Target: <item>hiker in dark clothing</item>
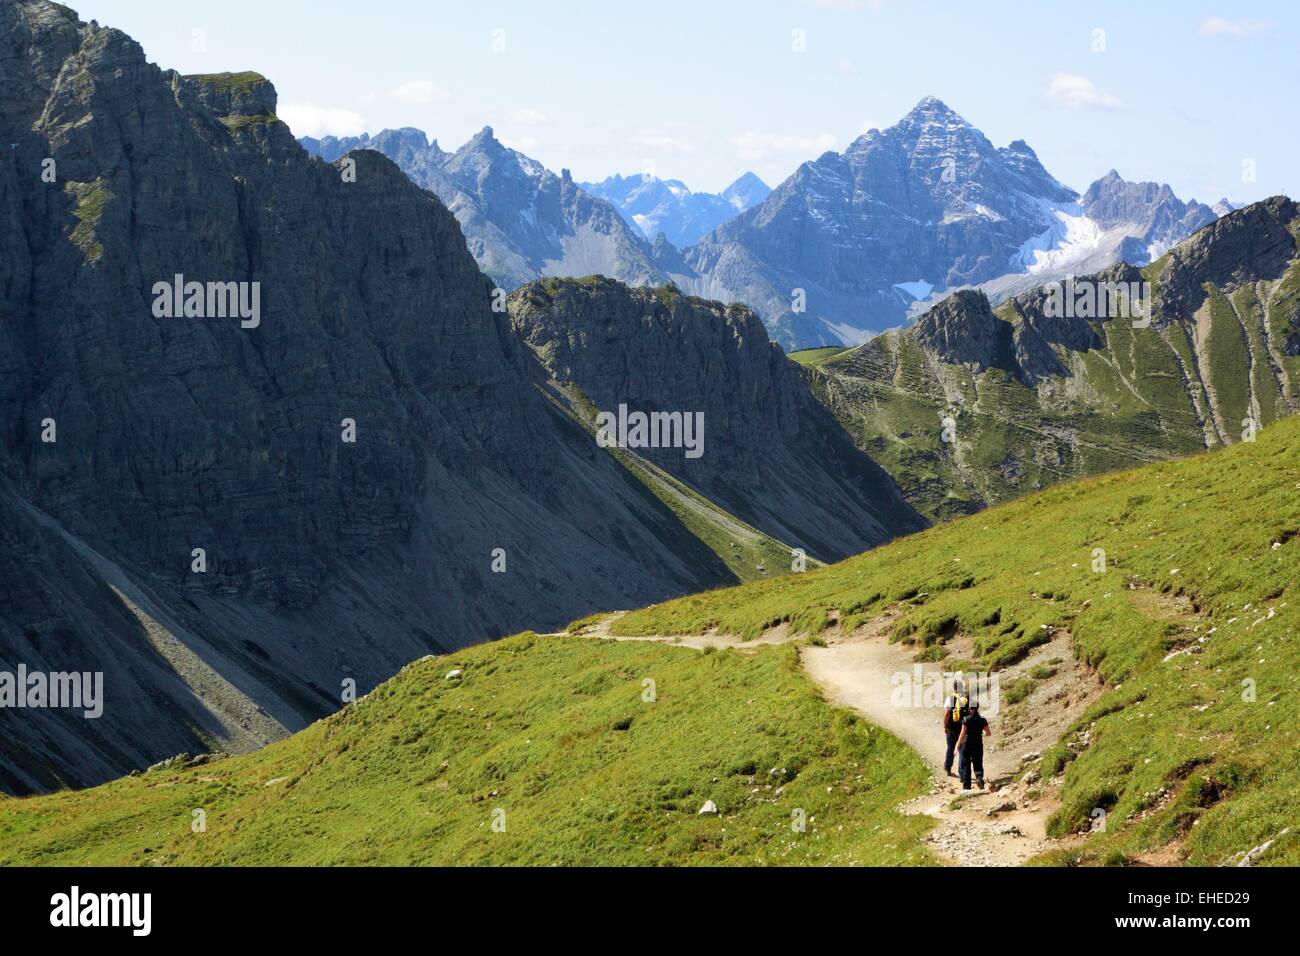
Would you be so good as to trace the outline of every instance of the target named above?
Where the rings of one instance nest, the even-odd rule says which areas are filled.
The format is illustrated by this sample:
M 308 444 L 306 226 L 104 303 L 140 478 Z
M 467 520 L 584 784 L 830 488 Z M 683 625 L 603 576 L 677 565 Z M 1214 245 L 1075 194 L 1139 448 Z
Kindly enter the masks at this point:
M 961 731 L 962 722 L 969 713 L 967 702 L 961 681 L 954 681 L 951 695 L 945 700 L 942 724 L 946 739 L 946 749 L 944 761 L 944 771 L 949 776 L 953 776 L 952 766 L 958 738 Z
M 963 720 L 957 743 L 959 758 L 959 773 L 963 790 L 971 790 L 971 775 L 973 767 L 978 787 L 984 789 L 983 748 L 983 738 L 992 734 L 987 720 L 980 715 L 978 702 L 972 701 L 969 705 L 969 715 Z

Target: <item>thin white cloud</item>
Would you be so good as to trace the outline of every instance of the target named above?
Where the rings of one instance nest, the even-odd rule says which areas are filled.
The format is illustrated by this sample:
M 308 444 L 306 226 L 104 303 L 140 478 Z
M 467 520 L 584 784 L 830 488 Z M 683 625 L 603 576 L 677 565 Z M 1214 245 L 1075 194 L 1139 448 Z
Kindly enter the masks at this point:
M 277 116 L 287 124 L 296 136 L 306 135 L 319 138 L 326 135 L 343 136 L 355 136 L 366 130 L 362 116 L 350 110 L 324 108 L 308 103 L 283 103 L 277 109 Z
M 1201 23 L 1198 32 L 1201 37 L 1219 37 L 1224 36 L 1242 38 L 1268 32 L 1274 24 L 1269 20 L 1249 20 L 1231 21 L 1218 16 L 1209 16 Z
M 543 112 L 539 110 L 526 107 L 515 109 L 513 113 L 513 118 L 515 122 L 526 125 L 539 125 L 545 123 L 547 118 Z
M 1080 75 L 1065 73 L 1056 73 L 1051 77 L 1046 94 L 1048 99 L 1057 105 L 1074 110 L 1102 109 L 1107 110 L 1119 108 L 1120 102 L 1116 97 L 1099 89 L 1089 78 Z
M 744 159 L 753 161 L 763 159 L 773 154 L 793 153 L 806 158 L 812 158 L 832 148 L 836 143 L 835 135 L 825 132 L 820 133 L 815 136 L 804 136 L 780 134 L 752 131 L 745 131 L 732 138 L 739 156 Z
M 539 142 L 536 137 L 529 135 L 525 135 L 517 138 L 502 136 L 499 137 L 499 141 L 508 148 L 521 152 L 528 153 L 535 149 Z
M 694 148 L 690 143 L 655 130 L 644 129 L 638 131 L 631 137 L 633 142 L 639 145 L 654 149 L 665 150 L 687 153 L 693 152 Z
M 450 93 L 428 80 L 408 80 L 392 88 L 388 93 L 392 98 L 409 105 L 423 105 L 435 102 L 443 102 L 450 98 Z

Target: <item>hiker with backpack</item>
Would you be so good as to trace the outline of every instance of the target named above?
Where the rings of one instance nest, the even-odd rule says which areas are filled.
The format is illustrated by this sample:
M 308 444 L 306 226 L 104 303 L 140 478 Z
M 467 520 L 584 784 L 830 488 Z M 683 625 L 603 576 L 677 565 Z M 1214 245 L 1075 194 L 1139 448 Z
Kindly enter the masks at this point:
M 944 761 L 944 769 L 947 776 L 953 776 L 952 765 L 962 727 L 962 721 L 969 715 L 968 702 L 961 679 L 956 679 L 953 683 L 952 694 L 945 700 L 942 724 L 946 739 L 946 749 Z
M 980 790 L 984 788 L 983 747 L 983 737 L 992 735 L 988 721 L 979 714 L 979 701 L 970 701 L 969 706 L 969 714 L 962 722 L 960 733 L 957 742 L 959 773 L 963 791 L 969 791 L 971 787 L 972 768 Z

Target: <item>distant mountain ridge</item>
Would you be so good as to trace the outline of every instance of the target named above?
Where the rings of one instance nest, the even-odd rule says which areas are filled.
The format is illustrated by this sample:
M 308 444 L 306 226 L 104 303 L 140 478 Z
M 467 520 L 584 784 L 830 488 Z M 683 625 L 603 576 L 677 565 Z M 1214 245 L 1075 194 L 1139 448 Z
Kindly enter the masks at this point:
M 1055 210 L 1056 220 L 1047 232 L 1027 243 L 1013 263 L 1021 269 L 976 286 L 996 304 L 1016 294 L 1057 279 L 1096 272 L 1120 261 L 1135 266 L 1145 266 L 1205 225 L 1215 220 L 1221 213 L 1194 200 L 1182 203 L 1167 184 L 1125 181 L 1114 169 L 1092 184 L 1076 204 Z M 916 315 L 928 302 L 913 306 L 911 312 Z
M 499 142 L 491 127 L 486 127 L 451 154 L 416 129 L 385 130 L 374 136 L 314 139 L 306 136 L 298 140 L 310 152 L 330 162 L 355 149 L 374 149 L 394 161 L 416 184 L 435 193 L 457 218 L 473 257 L 498 286 L 508 291 L 540 277 L 600 274 L 634 285 L 663 283 L 666 277 L 655 264 L 652 246 L 609 202 L 592 195 L 574 183 L 566 169 L 557 176 L 539 163 Z
M 663 180 L 646 173 L 626 177 L 613 175 L 598 183 L 583 183 L 582 187 L 590 193 L 611 202 L 653 242 L 661 232 L 678 250 L 694 244 L 723 223 L 762 201 L 772 191 L 754 173 L 746 172 L 719 194 L 693 192 L 680 180 Z
M 673 283 L 685 292 L 710 299 L 747 304 L 760 315 L 774 340 L 787 350 L 859 343 L 884 330 L 905 324 L 957 288 L 980 288 L 995 304 L 1055 278 L 1097 271 L 1119 261 L 1142 266 L 1233 206 L 1223 199 L 1213 207 L 1179 199 L 1166 184 L 1126 181 L 1113 169 L 1080 195 L 1054 178 L 1023 139 L 1000 148 L 944 103 L 930 95 L 892 127 L 866 132 L 841 153 L 831 151 L 802 165 L 773 191 L 748 172 L 721 194 L 692 193 L 683 183 L 642 174 L 577 185 L 496 142 L 489 127 L 452 155 L 409 128 L 347 139 L 300 140 L 308 150 L 330 159 L 352 148 L 380 149 L 418 183 L 438 193 L 458 217 L 476 260 L 506 289 L 542 276 L 606 275 L 634 285 Z

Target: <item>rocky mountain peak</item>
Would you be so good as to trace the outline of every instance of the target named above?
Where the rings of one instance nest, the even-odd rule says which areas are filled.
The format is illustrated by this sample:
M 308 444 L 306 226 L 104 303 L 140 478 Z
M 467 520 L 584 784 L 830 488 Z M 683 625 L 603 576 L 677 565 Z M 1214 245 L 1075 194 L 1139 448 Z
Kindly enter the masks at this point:
M 634 284 L 665 279 L 653 265 L 650 244 L 622 219 L 613 205 L 591 195 L 573 181 L 568 169 L 557 175 L 532 158 L 499 142 L 492 127 L 487 125 L 453 153 L 447 153 L 421 130 L 406 128 L 346 139 L 304 137 L 298 141 L 310 152 L 330 162 L 352 149 L 372 149 L 387 155 L 416 184 L 435 193 L 456 216 L 475 261 L 503 288 L 512 289 L 543 274 L 580 275 L 600 273 Z
M 458 152 L 473 152 L 488 155 L 499 155 L 510 151 L 496 138 L 494 130 L 490 125 L 486 125 L 465 143 Z
M 683 295 L 673 284 L 635 289 L 599 276 L 579 279 L 547 279 L 528 284 L 511 295 L 508 306 L 513 326 L 559 383 L 573 383 L 597 409 L 693 410 L 700 413 L 719 451 L 691 460 L 677 448 L 644 449 L 639 453 L 753 527 L 821 558 L 849 553 L 861 542 L 873 540 L 884 529 L 916 528 L 916 518 L 872 460 L 858 452 L 813 395 L 803 374 L 769 341 L 760 319 L 750 309 Z
M 694 192 L 681 180 L 661 178 L 645 173 L 628 176 L 612 175 L 600 182 L 580 184 L 586 191 L 613 204 L 628 222 L 649 239 L 661 232 L 680 249 L 695 243 L 714 229 L 765 198 L 770 191 L 753 173 L 742 176 L 722 194 Z
M 932 95 L 925 95 L 900 121 L 899 125 L 911 125 L 918 122 L 925 123 L 941 122 L 945 124 L 954 123 L 965 125 L 970 125 L 963 117 L 938 98 Z
M 762 179 L 752 172 L 748 171 L 739 177 L 721 193 L 722 197 L 732 204 L 734 208 L 743 211 L 763 201 L 772 191 Z
M 1010 328 L 994 315 L 988 299 L 983 293 L 972 290 L 961 290 L 946 298 L 928 311 L 917 322 L 912 333 L 919 344 L 932 351 L 945 363 L 965 366 L 975 371 L 983 371 L 996 364 L 1005 355 L 1006 341 Z
M 1161 275 L 1157 296 L 1167 312 L 1192 315 L 1205 299 L 1204 283 L 1209 282 L 1228 290 L 1244 283 L 1279 278 L 1296 255 L 1300 208 L 1296 202 L 1284 196 L 1276 196 L 1234 211 L 1213 221 L 1171 252 L 1167 267 Z
M 238 117 L 275 116 L 278 97 L 273 84 L 263 76 L 255 72 L 247 71 L 238 73 L 229 72 L 212 74 L 188 75 L 181 78 L 186 87 L 217 117 Z
M 1212 210 L 1194 202 L 1184 203 L 1178 200 L 1170 186 L 1160 183 L 1126 181 L 1116 170 L 1112 169 L 1091 185 L 1080 200 L 1086 214 L 1106 228 L 1121 224 L 1137 223 L 1150 227 L 1160 215 L 1169 219 L 1182 220 L 1190 214 L 1194 224 L 1186 232 L 1191 231 L 1213 218 Z
M 421 150 L 437 146 L 436 139 L 431 143 L 423 130 L 411 127 L 403 127 L 396 129 L 384 129 L 374 137 L 374 142 L 395 143 L 406 149 Z

